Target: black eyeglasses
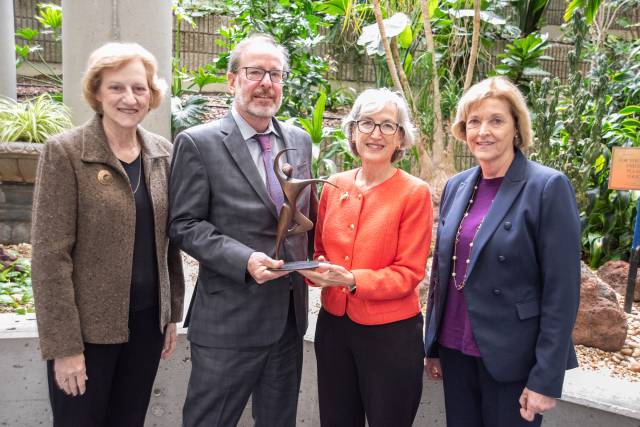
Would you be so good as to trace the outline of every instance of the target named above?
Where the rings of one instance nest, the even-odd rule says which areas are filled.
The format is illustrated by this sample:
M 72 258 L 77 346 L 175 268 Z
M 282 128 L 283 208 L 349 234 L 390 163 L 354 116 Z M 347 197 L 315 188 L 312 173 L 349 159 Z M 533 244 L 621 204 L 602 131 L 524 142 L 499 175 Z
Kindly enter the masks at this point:
M 385 135 L 394 135 L 397 131 L 400 126 L 396 123 L 388 121 L 380 123 L 376 123 L 375 121 L 368 119 L 364 119 L 356 122 L 358 130 L 363 133 L 368 134 L 373 133 L 376 126 L 379 127 L 381 133 Z
M 289 74 L 287 71 L 274 69 L 275 70 L 266 70 L 262 68 L 256 67 L 242 67 L 245 71 L 246 79 L 253 81 L 261 81 L 268 72 L 272 83 L 281 83 L 286 80 Z

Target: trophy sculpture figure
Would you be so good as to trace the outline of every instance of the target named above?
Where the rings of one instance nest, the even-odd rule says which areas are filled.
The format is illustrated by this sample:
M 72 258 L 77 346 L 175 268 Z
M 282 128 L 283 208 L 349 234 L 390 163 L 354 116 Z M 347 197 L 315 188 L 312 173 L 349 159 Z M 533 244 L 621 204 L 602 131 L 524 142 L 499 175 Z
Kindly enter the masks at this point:
M 275 259 L 280 260 L 280 250 L 285 237 L 295 234 L 306 232 L 313 228 L 313 222 L 299 211 L 296 206 L 297 198 L 305 187 L 320 182 L 335 186 L 335 185 L 328 181 L 323 179 L 298 179 L 293 177 L 293 168 L 291 164 L 284 162 L 281 168 L 278 166 L 280 157 L 287 151 L 296 150 L 295 148 L 286 148 L 277 153 L 273 163 L 274 171 L 283 191 L 284 197 L 284 202 L 280 211 L 277 228 L 277 234 L 275 246 Z M 286 263 L 279 270 L 295 270 L 315 268 L 320 264 L 316 261 L 298 261 Z

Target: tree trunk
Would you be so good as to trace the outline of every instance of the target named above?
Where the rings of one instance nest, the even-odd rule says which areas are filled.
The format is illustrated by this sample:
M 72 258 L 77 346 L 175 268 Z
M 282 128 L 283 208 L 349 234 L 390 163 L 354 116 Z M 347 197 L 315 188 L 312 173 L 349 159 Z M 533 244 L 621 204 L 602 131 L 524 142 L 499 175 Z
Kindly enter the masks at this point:
M 385 53 L 385 57 L 388 69 L 396 90 L 404 96 L 405 94 L 398 76 L 398 72 L 394 62 L 389 41 L 386 36 L 386 32 L 384 26 L 380 4 L 379 0 L 372 0 L 374 14 L 379 30 Z
M 405 96 L 409 105 L 410 106 L 414 121 L 420 118 L 416 109 L 416 102 L 411 88 L 407 77 L 404 71 L 404 68 L 400 58 L 398 46 L 396 36 L 391 39 L 390 45 L 393 57 L 393 60 L 398 71 L 399 77 L 404 90 Z
M 463 90 L 466 91 L 471 85 L 473 81 L 474 71 L 477 60 L 479 49 L 479 41 L 481 25 L 480 12 L 481 0 L 474 0 L 474 14 L 473 23 L 472 42 L 470 55 Z
M 440 107 L 441 99 L 435 47 L 430 19 L 428 0 L 421 0 L 421 4 L 427 48 L 431 55 L 432 67 L 431 65 L 432 73 L 431 80 L 433 95 L 433 109 L 435 118 L 433 142 L 430 156 L 423 155 L 421 163 L 421 175 L 431 184 L 435 199 L 439 197 L 446 181 L 455 171 L 453 163 L 453 156 L 445 149 L 444 142 L 444 136 L 442 112 Z

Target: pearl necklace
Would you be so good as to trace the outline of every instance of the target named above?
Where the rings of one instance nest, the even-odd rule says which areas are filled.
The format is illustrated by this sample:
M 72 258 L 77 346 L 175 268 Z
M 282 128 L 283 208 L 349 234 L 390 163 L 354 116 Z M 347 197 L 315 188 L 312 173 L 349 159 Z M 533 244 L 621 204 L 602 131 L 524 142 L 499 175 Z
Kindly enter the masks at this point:
M 474 200 L 482 175 L 481 173 L 480 173 L 475 184 L 464 214 L 462 220 L 461 220 L 457 230 L 455 239 L 452 260 L 452 271 L 451 275 L 455 289 L 459 291 L 463 291 L 467 277 L 467 271 L 470 260 L 474 242 L 477 235 L 487 214 L 482 219 L 478 225 L 471 241 L 469 244 L 470 248 L 468 257 L 465 261 L 465 268 L 463 280 L 458 283 L 456 277 L 457 251 L 457 246 L 459 242 L 464 220 L 468 215 L 471 208 L 474 202 Z

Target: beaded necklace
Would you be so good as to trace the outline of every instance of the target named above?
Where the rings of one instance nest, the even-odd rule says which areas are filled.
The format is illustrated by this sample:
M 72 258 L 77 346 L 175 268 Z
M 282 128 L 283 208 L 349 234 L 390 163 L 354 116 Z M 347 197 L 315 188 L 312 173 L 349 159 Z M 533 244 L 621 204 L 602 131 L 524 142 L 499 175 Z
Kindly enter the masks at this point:
M 486 213 L 478 225 L 471 241 L 469 244 L 470 248 L 468 257 L 465 261 L 465 267 L 463 280 L 458 283 L 456 277 L 457 251 L 457 246 L 459 242 L 463 223 L 469 212 L 474 202 L 474 200 L 482 175 L 480 172 L 475 184 L 464 214 L 462 220 L 461 220 L 457 230 L 455 239 L 452 260 L 452 272 L 451 274 L 454 286 L 456 290 L 460 291 L 464 288 L 467 277 L 467 271 L 470 260 L 475 239 L 486 217 Z

